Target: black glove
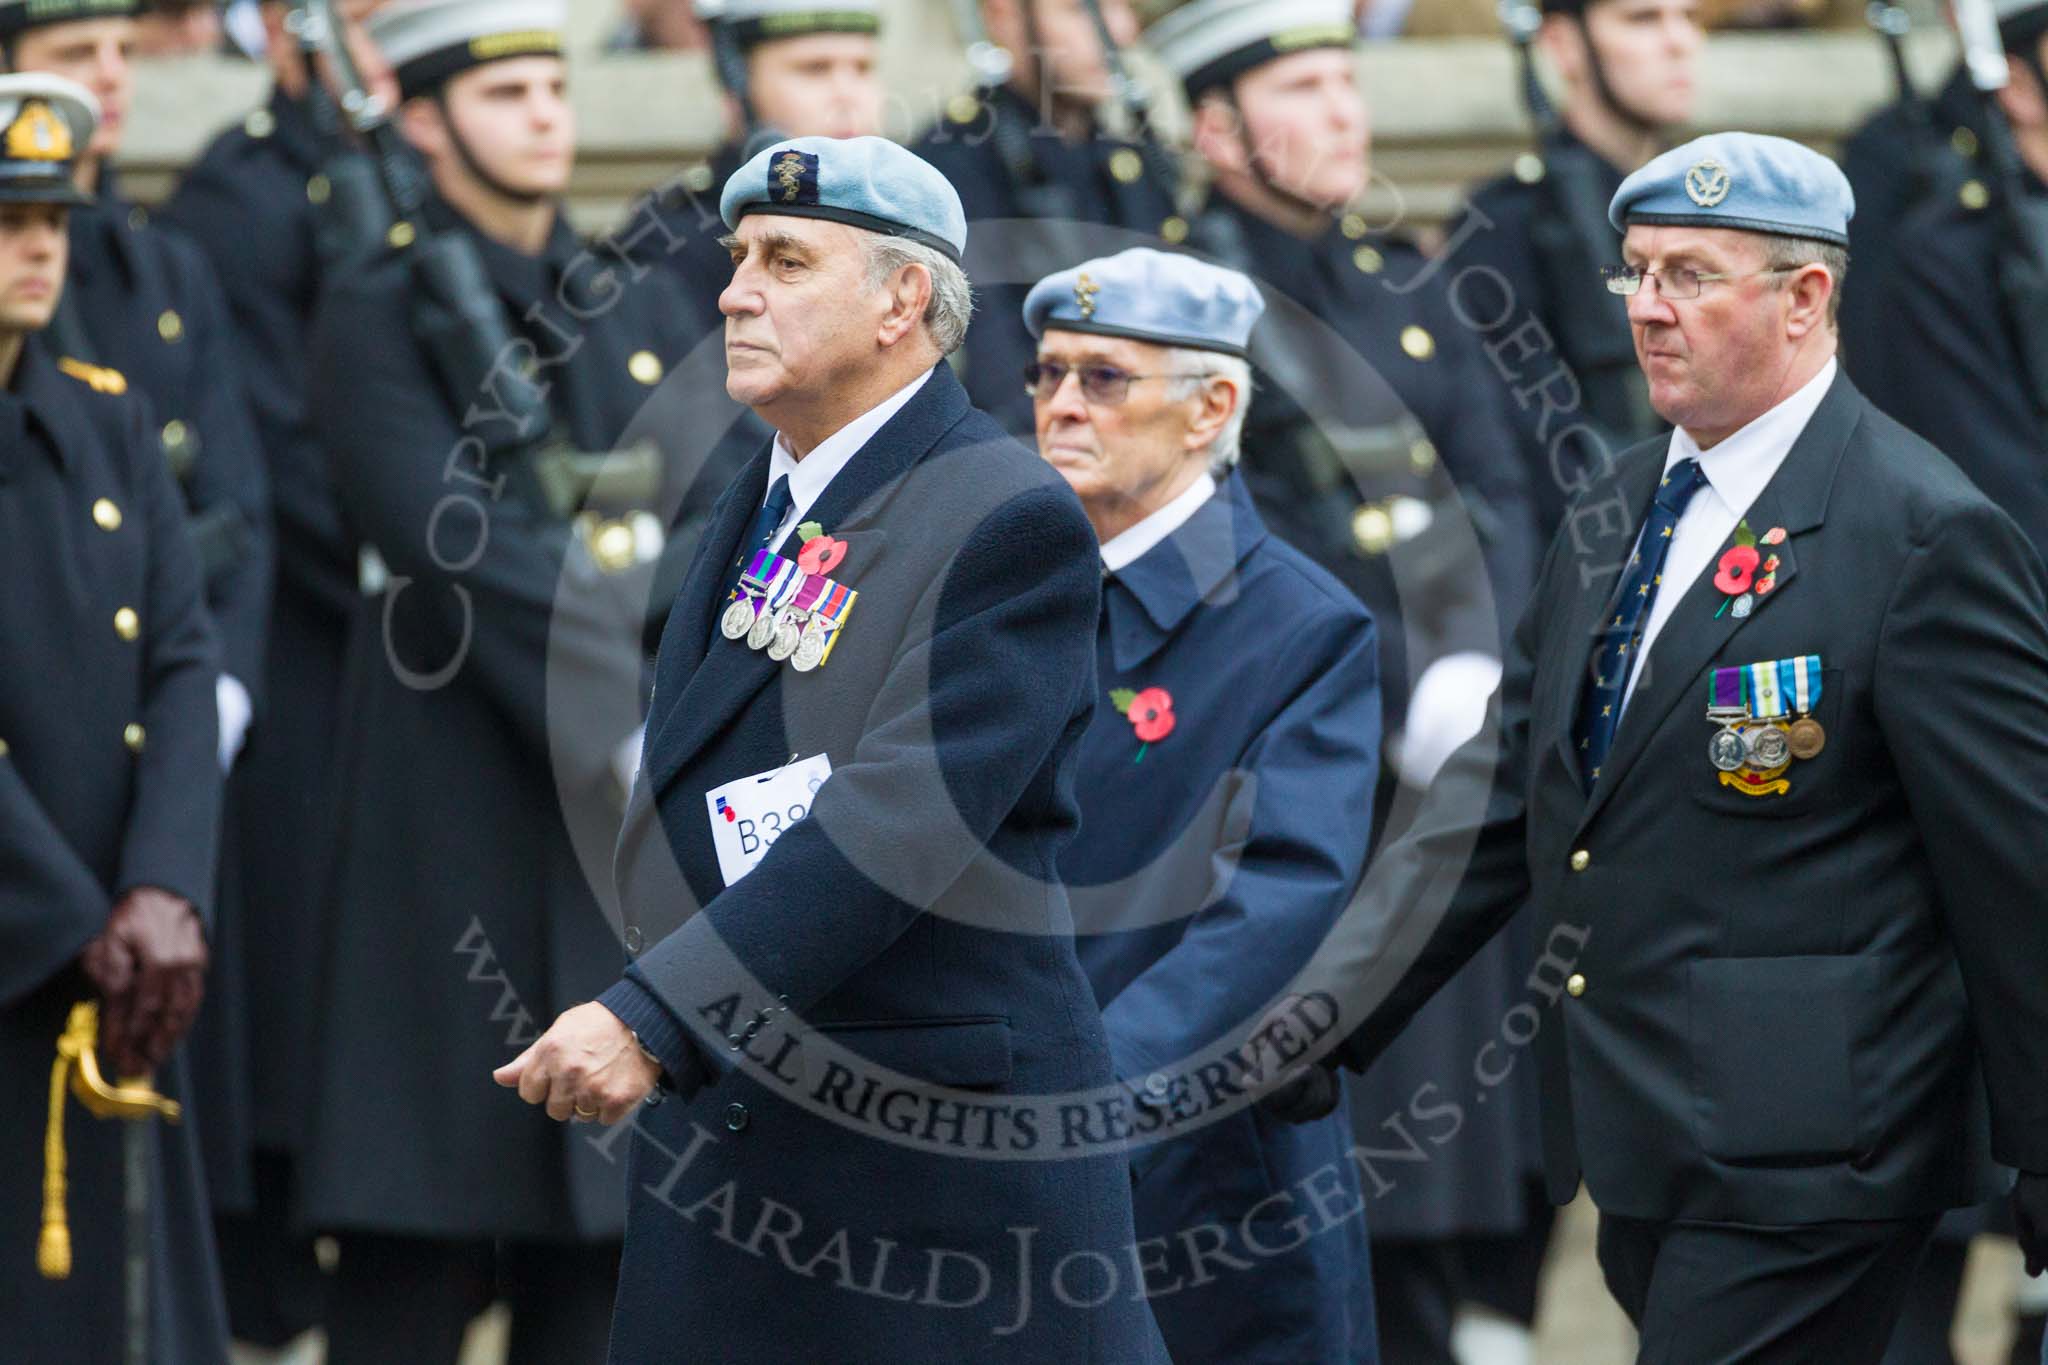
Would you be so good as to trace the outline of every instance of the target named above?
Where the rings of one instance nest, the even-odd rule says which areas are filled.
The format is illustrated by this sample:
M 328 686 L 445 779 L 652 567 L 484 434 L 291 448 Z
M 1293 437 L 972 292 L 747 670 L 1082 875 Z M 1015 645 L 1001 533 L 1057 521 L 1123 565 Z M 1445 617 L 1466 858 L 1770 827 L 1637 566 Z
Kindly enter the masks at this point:
M 1259 1102 L 1264 1110 L 1281 1121 L 1292 1124 L 1305 1124 L 1325 1117 L 1335 1109 L 1341 1096 L 1341 1082 L 1335 1071 L 1324 1065 L 1310 1065 L 1293 1077 L 1283 1082 Z
M 2016 1237 L 2024 1255 L 2027 1275 L 2033 1276 L 2048 1270 L 2048 1175 L 2020 1172 L 2010 1197 Z

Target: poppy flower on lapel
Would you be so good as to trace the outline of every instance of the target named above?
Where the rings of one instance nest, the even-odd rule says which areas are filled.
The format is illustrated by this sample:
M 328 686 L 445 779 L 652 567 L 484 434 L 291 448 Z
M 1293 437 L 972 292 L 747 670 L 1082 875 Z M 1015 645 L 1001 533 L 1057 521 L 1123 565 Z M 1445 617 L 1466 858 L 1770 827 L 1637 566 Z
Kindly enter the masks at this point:
M 1748 591 L 1760 561 L 1760 555 L 1753 545 L 1738 544 L 1726 551 L 1720 559 L 1713 586 L 1727 596 L 1737 596 Z
M 847 543 L 825 534 L 819 534 L 806 540 L 799 549 L 798 566 L 807 574 L 826 575 L 836 569 L 847 553 Z
M 1141 748 L 1134 762 L 1141 761 L 1150 744 L 1162 740 L 1171 734 L 1176 725 L 1172 697 L 1166 689 L 1154 686 L 1139 690 L 1121 688 L 1111 690 L 1110 697 L 1117 710 L 1131 722 L 1135 735 L 1141 742 Z

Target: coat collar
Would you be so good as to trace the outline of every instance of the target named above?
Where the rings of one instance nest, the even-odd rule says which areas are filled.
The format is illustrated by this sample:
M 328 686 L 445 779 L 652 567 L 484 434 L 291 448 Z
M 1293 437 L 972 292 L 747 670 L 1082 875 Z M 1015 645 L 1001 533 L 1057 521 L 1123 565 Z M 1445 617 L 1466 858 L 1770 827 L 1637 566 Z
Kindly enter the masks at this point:
M 655 796 L 716 736 L 782 668 L 764 653 L 722 639 L 707 650 L 715 614 L 723 605 L 713 600 L 739 540 L 765 494 L 769 449 L 765 443 L 722 499 L 704 538 L 707 551 L 696 557 L 666 629 L 656 683 L 658 709 L 648 724 L 646 775 Z M 809 515 L 842 539 L 870 538 L 858 562 L 871 565 L 882 532 L 873 525 L 898 481 L 918 463 L 971 411 L 967 395 L 943 361 L 913 398 L 872 437 L 818 498 Z M 787 557 L 797 552 L 794 530 L 777 549 Z
M 1268 535 L 1240 474 L 1233 470 L 1212 496 L 1163 541 L 1108 578 L 1103 596 L 1110 629 L 1113 662 L 1119 673 L 1135 667 L 1162 648 L 1199 604 L 1214 600 L 1218 605 L 1235 598 L 1234 574 Z
M 1748 623 L 1785 599 L 1798 574 L 1798 538 L 1823 526 L 1843 455 L 1869 404 L 1844 374 L 1839 372 L 1825 397 L 1746 517 L 1754 526 L 1786 528 L 1788 538 L 1773 550 L 1780 558 L 1776 589 L 1745 619 L 1717 610 L 1722 595 L 1714 588 L 1712 566 L 1688 587 L 1678 609 L 1658 634 L 1625 710 L 1612 749 L 1582 820 L 1589 823 L 1622 785 L 1656 729 L 1681 702 L 1694 695 L 1694 681 Z M 1621 478 L 1638 527 L 1644 518 L 1662 466 L 1655 450 L 1662 437 L 1645 451 L 1651 458 L 1630 461 Z M 1605 592 L 1582 593 L 1572 629 L 1565 637 L 1566 647 L 1589 653 L 1609 601 Z M 1567 687 L 1559 745 L 1570 771 L 1577 773 L 1576 755 L 1571 751 L 1580 691 Z M 1583 678 L 1583 670 L 1574 668 L 1569 676 Z M 1600 580 L 1609 593 L 1612 580 Z

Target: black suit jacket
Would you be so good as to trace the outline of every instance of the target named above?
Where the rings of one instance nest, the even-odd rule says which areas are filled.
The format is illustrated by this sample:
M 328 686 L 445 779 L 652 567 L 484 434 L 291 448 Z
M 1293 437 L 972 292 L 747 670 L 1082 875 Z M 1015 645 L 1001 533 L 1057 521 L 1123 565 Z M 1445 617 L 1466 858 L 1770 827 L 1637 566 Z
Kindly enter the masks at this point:
M 1503 1021 L 1503 1037 L 1535 1048 L 1543 1083 L 1549 1192 L 1568 1200 L 1582 1175 L 1600 1207 L 1618 1215 L 1781 1224 L 1901 1217 L 1974 1202 L 1996 1191 L 1993 1163 L 2048 1170 L 2048 929 L 2032 864 L 2048 826 L 2048 604 L 2042 565 L 2017 528 L 1936 451 L 1878 412 L 1840 377 L 1746 518 L 1755 531 L 1786 527 L 1777 587 L 1746 620 L 1722 612 L 1710 569 L 1685 594 L 1651 651 L 1596 791 L 1583 791 L 1573 748 L 1574 717 L 1595 632 L 1668 450 L 1662 438 L 1636 447 L 1569 514 L 1514 643 L 1495 736 L 1483 735 L 1453 759 L 1412 834 L 1381 856 L 1330 967 L 1358 1028 L 1343 1053 L 1359 1065 L 1522 903 L 1534 898 L 1545 954 L 1529 980 L 1533 1014 Z M 1708 761 L 1707 687 L 1713 668 L 1817 653 L 1823 658 L 1825 750 L 1792 767 L 1787 795 L 1755 798 L 1721 785 Z

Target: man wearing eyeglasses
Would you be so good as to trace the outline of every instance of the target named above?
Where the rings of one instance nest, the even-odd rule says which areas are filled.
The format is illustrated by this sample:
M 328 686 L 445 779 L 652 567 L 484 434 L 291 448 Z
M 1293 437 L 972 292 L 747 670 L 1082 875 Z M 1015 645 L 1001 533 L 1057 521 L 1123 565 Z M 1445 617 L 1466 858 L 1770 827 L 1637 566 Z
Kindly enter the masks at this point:
M 1834 163 L 1782 139 L 1722 133 L 1665 153 L 1626 180 L 1610 206 L 1628 270 L 1616 274 L 1653 404 L 1678 430 L 1634 448 L 1569 511 L 1510 654 L 1498 735 L 1455 754 L 1411 833 L 1384 853 L 1336 951 L 1306 977 L 1346 998 L 1344 1062 L 1363 1066 L 1440 983 L 1522 904 L 1533 899 L 1546 955 L 1528 984 L 1553 1008 L 1517 1029 L 1541 1078 L 1548 1190 L 1561 1203 L 1584 1181 L 1602 1214 L 1598 1254 L 1609 1285 L 1642 1332 L 1641 1360 L 1668 1365 L 1879 1360 L 1937 1217 L 1997 1193 L 2010 1166 L 2021 1244 L 2038 1260 L 2048 1208 L 2048 917 L 2040 912 L 2036 861 L 2048 820 L 2048 575 L 2018 527 L 1937 451 L 1879 413 L 1836 368 L 1836 313 L 1852 194 Z
M 1040 452 L 1072 485 L 1100 540 L 1104 576 L 1095 712 L 1078 749 L 1081 832 L 1059 864 L 1076 914 L 1077 948 L 1102 1010 L 1117 1077 L 1131 1094 L 1143 1140 L 1131 1154 L 1137 1239 L 1155 1318 L 1175 1362 L 1344 1363 L 1377 1358 L 1359 1174 L 1344 1162 L 1350 1128 L 1341 1114 L 1296 1127 L 1246 1105 L 1228 1109 L 1214 1083 L 1228 1073 L 1203 1050 L 1232 1043 L 1277 997 L 1331 927 L 1362 870 L 1378 765 L 1379 712 L 1376 640 L 1371 616 L 1337 580 L 1266 530 L 1234 465 L 1251 391 L 1246 345 L 1265 304 L 1245 275 L 1141 247 L 1047 277 L 1029 292 L 1023 316 L 1040 349 L 1028 373 Z M 1209 1254 L 1182 1230 L 1216 1228 Z

